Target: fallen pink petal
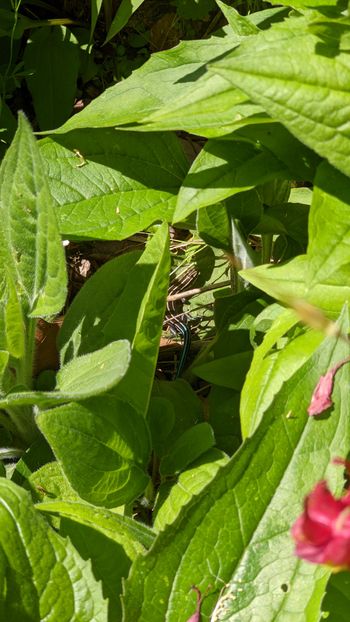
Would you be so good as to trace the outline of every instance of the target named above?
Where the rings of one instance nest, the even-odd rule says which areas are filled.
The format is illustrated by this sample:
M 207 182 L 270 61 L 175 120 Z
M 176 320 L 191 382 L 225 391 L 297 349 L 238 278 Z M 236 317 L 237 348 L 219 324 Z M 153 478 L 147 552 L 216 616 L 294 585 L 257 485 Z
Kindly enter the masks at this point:
M 330 491 L 325 481 L 320 481 L 305 499 L 303 514 L 297 519 L 292 528 L 291 532 L 296 544 L 295 553 L 298 557 L 313 563 L 328 565 L 337 570 L 350 569 L 350 491 L 337 500 Z
M 312 396 L 310 404 L 307 411 L 310 416 L 314 416 L 320 414 L 333 405 L 332 394 L 335 374 L 340 368 L 350 360 L 350 357 L 348 357 L 338 363 L 323 376 L 321 376 Z

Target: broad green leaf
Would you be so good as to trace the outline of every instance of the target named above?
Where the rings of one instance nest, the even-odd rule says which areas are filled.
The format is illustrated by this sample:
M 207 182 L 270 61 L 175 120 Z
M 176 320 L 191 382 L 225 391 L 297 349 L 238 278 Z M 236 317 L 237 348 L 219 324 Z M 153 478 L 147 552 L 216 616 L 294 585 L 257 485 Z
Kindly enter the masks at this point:
M 19 114 L 19 126 L 15 137 L 3 160 L 0 171 L 0 202 L 1 224 L 0 238 L 2 248 L 0 252 L 1 260 L 6 263 L 21 299 L 26 299 L 26 304 L 31 316 L 51 315 L 60 311 L 64 303 L 66 295 L 66 273 L 64 253 L 57 227 L 56 219 L 42 159 L 30 126 L 24 115 Z
M 250 189 L 271 179 L 288 177 L 288 172 L 284 164 L 273 156 L 270 152 L 258 149 L 248 143 L 214 140 L 209 140 L 192 165 L 180 189 L 173 222 L 179 222 L 195 210 L 218 202 L 237 193 Z
M 243 278 L 271 296 L 288 304 L 295 299 L 304 299 L 322 310 L 329 317 L 335 319 L 339 314 L 345 302 L 350 299 L 350 288 L 347 284 L 348 280 L 348 267 L 345 266 L 335 274 L 308 290 L 307 286 L 308 266 L 307 255 L 302 255 L 280 266 L 264 265 L 248 270 L 243 270 L 239 273 Z
M 241 425 L 243 437 L 251 436 L 274 398 L 279 392 L 284 383 L 307 361 L 321 342 L 323 335 L 317 332 L 298 333 L 290 338 L 283 339 L 283 335 L 294 325 L 297 319 L 293 312 L 287 311 L 276 319 L 270 330 L 266 334 L 263 343 L 255 349 L 252 364 L 247 374 L 241 395 L 240 411 L 241 415 Z
M 38 425 L 54 451 L 55 455 L 71 485 L 81 498 L 91 503 L 108 507 L 115 507 L 133 500 L 142 493 L 148 482 L 146 471 L 150 450 L 149 433 L 144 420 L 129 404 L 117 400 L 110 396 L 89 399 L 82 404 L 72 403 L 38 413 L 36 420 Z
M 64 26 L 45 27 L 32 30 L 24 52 L 24 58 L 26 66 L 31 74 L 25 78 L 32 96 L 37 119 L 41 130 L 49 130 L 61 125 L 72 113 L 77 87 L 77 80 L 80 60 L 78 42 L 70 30 Z
M 213 479 L 217 472 L 228 460 L 227 455 L 215 448 L 211 448 L 197 459 L 184 471 L 180 474 L 176 483 L 170 487 L 166 484 L 161 485 L 155 507 L 154 512 L 155 517 L 154 524 L 155 529 L 161 531 L 168 525 L 173 523 L 180 513 L 183 507 L 192 499 L 194 495 L 199 494 L 209 482 Z M 167 494 L 164 494 L 164 488 Z
M 280 4 L 297 9 L 303 9 L 307 8 L 316 9 L 319 7 L 321 9 L 325 7 L 324 0 L 293 0 L 289 3 L 287 0 L 283 0 L 278 2 L 279 6 Z M 338 0 L 327 0 L 326 7 L 334 7 L 338 4 Z M 270 4 L 278 4 L 276 0 L 272 0 Z
M 321 159 L 316 153 L 307 147 L 294 136 L 280 123 L 264 123 L 244 124 L 230 135 L 226 137 L 235 140 L 247 139 L 255 144 L 257 141 L 266 149 L 272 152 L 277 159 L 284 163 L 295 181 L 296 179 L 313 181 L 318 165 Z
M 168 419 L 174 419 L 171 428 L 168 421 L 169 428 L 162 438 L 162 447 L 156 447 L 161 450 L 158 455 L 160 457 L 170 452 L 172 448 L 177 441 L 186 431 L 194 426 L 199 421 L 203 421 L 203 408 L 202 403 L 188 382 L 182 379 L 177 379 L 173 381 L 159 381 L 156 379 L 153 386 L 152 397 L 150 403 L 148 417 L 152 419 L 154 414 L 152 410 L 161 410 L 165 400 L 168 404 L 163 408 L 171 411 L 171 415 L 164 415 Z
M 105 508 L 99 508 L 83 502 L 62 500 L 58 501 L 49 501 L 36 505 L 36 509 L 42 512 L 47 512 L 56 516 L 64 517 L 83 525 L 91 527 L 103 534 L 111 540 L 119 544 L 123 547 L 128 558 L 132 561 L 140 554 L 145 552 L 145 550 L 150 548 L 154 541 L 155 537 L 153 530 L 142 523 Z
M 251 351 L 241 352 L 227 356 L 219 357 L 209 362 L 200 365 L 193 368 L 194 373 L 208 382 L 221 386 L 231 388 L 236 390 L 240 390 L 250 366 L 252 355 Z
M 79 501 L 79 497 L 71 487 L 58 462 L 55 461 L 45 464 L 29 476 L 28 481 L 34 501 L 43 501 L 53 499 L 60 499 L 76 501 Z
M 59 501 L 49 502 L 37 505 L 36 509 L 49 513 L 60 520 L 60 533 L 68 536 L 80 555 L 85 559 L 90 559 L 94 575 L 102 584 L 103 596 L 108 599 L 109 608 L 108 613 L 108 619 L 112 622 L 122 619 L 120 596 L 122 589 L 122 580 L 127 577 L 132 562 L 138 554 L 143 554 L 152 543 L 154 539 L 154 532 L 142 524 L 104 508 L 100 509 L 83 503 Z
M 350 576 L 348 572 L 333 573 L 327 585 L 326 597 L 325 595 L 322 607 L 324 613 L 323 617 L 329 622 L 347 622 L 350 600 L 349 596 L 350 592 L 349 590 L 350 586 Z
M 235 34 L 242 36 L 247 36 L 256 34 L 259 32 L 259 28 L 254 24 L 246 17 L 241 15 L 231 6 L 225 3 L 220 0 L 215 0 L 217 4 L 222 11 L 230 26 Z
M 147 413 L 147 421 L 149 426 L 152 443 L 152 447 L 156 455 L 160 457 L 167 453 L 167 439 L 174 427 L 176 418 L 174 406 L 169 400 L 162 397 L 151 397 Z
M 39 140 L 39 146 L 46 168 L 50 189 L 56 203 L 56 213 L 62 235 L 105 239 L 123 239 L 149 226 L 157 220 L 171 220 L 176 200 L 176 196 L 188 169 L 187 161 L 177 137 L 171 134 L 164 135 L 156 134 L 145 136 L 132 132 L 128 133 L 107 129 L 95 130 L 71 132 L 67 135 Z
M 65 518 L 60 518 L 60 534 L 69 539 L 81 557 L 86 560 L 90 561 L 92 570 L 95 577 L 101 584 L 103 596 L 108 601 L 108 621 L 117 621 L 122 619 L 121 595 L 122 589 L 122 581 L 128 574 L 130 562 L 125 553 L 123 547 L 112 541 L 99 531 L 96 531 L 93 526 L 88 526 L 77 523 Z
M 309 245 L 307 250 L 308 264 L 308 274 L 307 284 L 310 289 L 321 281 L 329 278 L 341 268 L 350 265 L 350 234 L 349 230 L 350 214 L 350 201 L 349 197 L 350 179 L 325 162 L 319 168 L 315 180 L 309 223 Z
M 110 314 L 109 320 L 103 328 L 104 334 L 108 340 L 113 339 L 116 334 L 121 338 L 128 339 L 132 345 L 132 353 L 130 365 L 127 373 L 118 387 L 113 391 L 117 397 L 121 398 L 130 403 L 140 412 L 146 415 L 154 378 L 165 310 L 170 268 L 169 243 L 168 227 L 163 223 L 149 240 L 145 250 L 129 275 L 127 283 L 113 310 Z
M 69 541 L 58 535 L 35 509 L 28 493 L 10 481 L 0 478 L 0 537 L 1 545 L 0 564 L 6 577 L 6 589 L 1 589 L 1 597 L 4 619 L 34 622 L 41 620 L 67 622 L 107 622 L 107 602 L 103 599 L 101 586 L 93 576 L 90 563 L 83 560 Z
M 132 14 L 137 10 L 144 0 L 122 0 L 113 19 L 112 23 L 107 34 L 105 42 L 106 43 L 116 35 L 127 23 Z
M 230 456 L 234 454 L 241 444 L 242 440 L 239 415 L 240 392 L 216 385 L 212 386 L 207 400 L 208 414 L 208 420 L 213 429 L 216 442 L 216 447 L 220 449 Z
M 65 315 L 64 321 L 58 336 L 58 344 L 60 351 L 60 359 L 63 364 L 78 356 L 90 352 L 109 344 L 103 331 L 110 318 L 111 312 L 125 288 L 131 273 L 140 256 L 140 251 L 133 251 L 118 256 L 102 265 L 84 284 L 77 294 Z
M 215 36 L 199 41 L 184 41 L 174 48 L 155 54 L 140 68 L 135 71 L 129 78 L 106 90 L 77 115 L 74 116 L 55 132 L 63 133 L 78 128 L 97 128 L 119 126 L 129 124 L 138 124 L 155 112 L 178 100 L 174 109 L 181 112 L 176 116 L 183 122 L 172 122 L 173 127 L 187 129 L 203 126 L 216 127 L 219 123 L 232 125 L 232 89 L 225 79 L 220 76 L 209 76 L 206 71 L 206 63 L 234 49 L 242 39 L 231 33 L 224 36 Z M 249 99 L 239 91 L 236 97 L 237 104 Z M 203 100 L 207 103 L 204 107 Z
M 135 561 L 125 585 L 124 605 L 126 622 L 147 621 L 152 610 L 152 622 L 185 622 L 194 611 L 195 599 L 189 586 L 194 585 L 204 593 L 211 586 L 202 604 L 202 615 L 216 621 L 250 622 L 263 612 L 264 622 L 288 620 L 291 610 L 299 622 L 319 622 L 324 586 L 330 574 L 328 569 L 300 561 L 294 554 L 290 528 L 302 509 L 304 495 L 326 474 L 334 492 L 339 495 L 343 487 L 343 476 L 340 468 L 329 464 L 334 455 L 346 456 L 350 448 L 350 432 L 348 422 L 348 385 L 350 378 L 350 366 L 344 366 L 336 379 L 333 393 L 334 405 L 329 417 L 320 420 L 308 417 L 306 410 L 315 386 L 321 374 L 348 354 L 348 346 L 342 339 L 327 338 L 311 358 L 288 380 L 274 400 L 256 432 L 226 465 L 221 468 L 208 486 L 184 508 L 173 524 L 160 533 L 149 553 Z M 341 324 L 341 330 L 346 333 L 349 325 L 347 316 Z M 285 417 L 291 410 L 293 417 Z
M 127 372 L 130 361 L 130 343 L 125 340 L 121 340 L 110 343 L 106 346 L 94 352 L 79 356 L 66 363 L 59 371 L 57 375 L 57 389 L 63 393 L 71 395 L 72 399 L 76 398 L 92 396 L 106 391 L 121 381 Z
M 229 251 L 231 250 L 231 231 L 230 220 L 227 211 L 226 205 L 223 203 L 218 203 L 218 204 L 207 207 L 197 211 L 197 227 L 198 235 L 203 239 L 206 244 Z
M 196 425 L 185 431 L 176 441 L 168 454 L 162 458 L 160 465 L 160 472 L 162 476 L 172 475 L 181 471 L 203 454 L 213 447 L 215 440 L 212 428 L 208 423 L 204 422 Z
M 47 392 L 35 391 L 16 391 L 0 397 L 0 407 L 9 407 L 35 404 L 46 408 L 60 403 L 64 403 L 74 400 L 84 400 L 94 395 L 104 393 L 120 382 L 126 374 L 130 363 L 130 343 L 124 340 L 109 343 L 109 344 L 99 350 L 74 358 L 63 366 L 57 374 L 57 390 Z
M 257 104 L 261 105 L 267 113 L 279 121 L 302 142 L 313 149 L 337 168 L 346 174 L 350 174 L 350 165 L 347 157 L 350 146 L 350 134 L 348 124 L 348 111 L 350 72 L 350 60 L 348 52 L 337 49 L 336 41 L 323 41 L 309 32 L 307 18 L 296 17 L 285 20 L 282 24 L 274 25 L 268 30 L 246 40 L 230 56 L 212 64 L 212 70 L 230 81 L 234 87 L 240 88 Z

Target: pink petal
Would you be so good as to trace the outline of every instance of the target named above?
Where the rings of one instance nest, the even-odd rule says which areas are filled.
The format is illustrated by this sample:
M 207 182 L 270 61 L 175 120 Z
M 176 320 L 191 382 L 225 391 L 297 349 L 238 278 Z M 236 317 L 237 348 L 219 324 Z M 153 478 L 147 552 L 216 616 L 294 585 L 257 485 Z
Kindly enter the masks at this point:
M 343 499 L 336 500 L 329 490 L 325 481 L 320 481 L 307 497 L 305 501 L 305 511 L 308 516 L 313 522 L 329 526 L 336 520 L 344 508 L 344 504 Z
M 323 376 L 321 376 L 312 396 L 310 404 L 307 411 L 310 416 L 321 414 L 325 410 L 330 407 L 333 403 L 331 396 L 333 388 L 334 377 L 339 368 L 349 361 L 350 357 L 348 357 L 338 363 Z

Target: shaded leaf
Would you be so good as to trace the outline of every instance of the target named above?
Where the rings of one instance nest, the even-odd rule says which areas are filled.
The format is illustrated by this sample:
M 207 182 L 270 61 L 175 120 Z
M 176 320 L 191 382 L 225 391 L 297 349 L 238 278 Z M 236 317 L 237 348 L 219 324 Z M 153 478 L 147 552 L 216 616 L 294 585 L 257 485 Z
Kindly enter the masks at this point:
M 79 48 L 77 40 L 70 30 L 63 26 L 46 26 L 32 31 L 25 49 L 24 57 L 26 65 L 31 74 L 25 78 L 32 96 L 37 119 L 42 130 L 52 129 L 62 124 L 70 115 L 73 109 L 74 100 L 76 95 L 79 64 Z
M 122 0 L 113 19 L 112 23 L 108 31 L 107 36 L 105 42 L 106 43 L 116 35 L 127 23 L 132 14 L 140 7 L 144 0 Z

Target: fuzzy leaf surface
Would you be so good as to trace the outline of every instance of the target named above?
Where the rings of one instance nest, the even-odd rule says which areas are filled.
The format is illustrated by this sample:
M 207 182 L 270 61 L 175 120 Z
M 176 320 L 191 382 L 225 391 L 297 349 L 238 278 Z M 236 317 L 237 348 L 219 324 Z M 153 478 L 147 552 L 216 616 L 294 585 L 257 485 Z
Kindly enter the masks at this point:
M 57 375 L 57 388 L 63 393 L 67 393 L 71 395 L 72 399 L 91 396 L 106 391 L 118 383 L 125 375 L 129 366 L 130 358 L 130 343 L 126 340 L 122 340 L 109 343 L 104 347 L 94 352 L 77 357 L 65 364 L 59 371 Z
M 93 576 L 90 563 L 83 560 L 69 541 L 64 539 L 55 532 L 41 515 L 34 508 L 29 493 L 8 480 L 0 478 L 0 532 L 1 546 L 0 565 L 6 577 L 6 585 L 1 585 L 2 612 L 6 620 L 19 620 L 27 622 L 36 622 L 40 620 L 70 622 L 107 622 L 107 604 L 102 595 L 101 586 Z
M 38 426 L 45 436 L 71 485 L 81 498 L 93 504 L 115 507 L 135 499 L 146 487 L 148 480 L 146 469 L 150 451 L 149 433 L 144 418 L 140 415 L 128 404 L 107 396 L 91 398 L 82 404 L 73 402 L 53 409 L 40 412 L 36 418 Z
M 160 534 L 148 554 L 135 562 L 125 586 L 125 622 L 146 622 L 152 610 L 152 622 L 186 622 L 195 609 L 191 585 L 196 585 L 203 593 L 208 585 L 212 586 L 202 605 L 202 615 L 217 620 L 260 622 L 262 610 L 266 622 L 286 620 L 291 610 L 300 622 L 317 622 L 320 617 L 322 597 L 330 571 L 321 567 L 302 562 L 294 556 L 289 527 L 302 510 L 303 497 L 326 472 L 334 492 L 339 494 L 343 486 L 342 474 L 338 468 L 329 465 L 334 453 L 346 455 L 350 447 L 350 429 L 348 415 L 348 383 L 350 379 L 350 367 L 345 365 L 336 380 L 333 393 L 334 403 L 330 417 L 322 420 L 309 419 L 306 411 L 311 395 L 320 375 L 334 363 L 348 354 L 349 347 L 343 341 L 328 337 L 315 353 L 285 384 L 273 401 L 255 433 L 219 472 L 199 496 L 186 506 L 177 520 Z M 345 316 L 340 329 L 347 333 L 349 323 Z M 293 412 L 294 418 L 285 418 L 289 411 Z
M 6 265 L 12 279 L 16 283 L 17 293 L 32 316 L 51 315 L 60 311 L 66 298 L 66 284 L 67 280 L 64 253 L 57 225 L 53 202 L 48 185 L 43 162 L 30 126 L 24 115 L 20 113 L 18 131 L 3 160 L 0 171 L 0 213 L 1 217 L 0 230 L 1 249 L 0 254 L 1 261 Z

